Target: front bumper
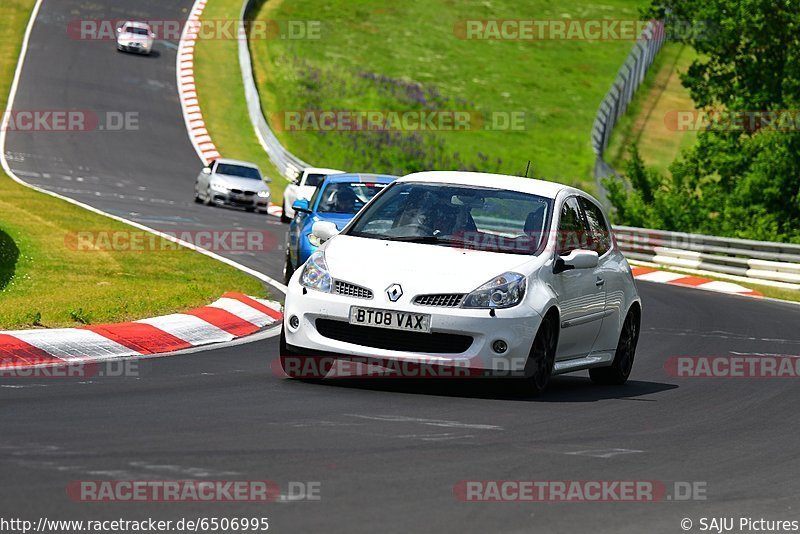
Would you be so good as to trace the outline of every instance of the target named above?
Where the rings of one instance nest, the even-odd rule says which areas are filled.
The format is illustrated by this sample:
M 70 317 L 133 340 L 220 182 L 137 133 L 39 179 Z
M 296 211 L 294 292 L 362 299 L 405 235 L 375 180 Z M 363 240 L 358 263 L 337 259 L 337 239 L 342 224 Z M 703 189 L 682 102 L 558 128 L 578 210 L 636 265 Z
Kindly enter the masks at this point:
M 264 210 L 268 209 L 270 197 L 260 197 L 256 194 L 249 195 L 215 191 L 212 190 L 212 199 L 215 204 L 244 208 Z
M 125 44 L 119 43 L 118 48 L 123 51 L 131 53 L 136 53 L 140 54 L 149 55 L 151 51 L 151 48 L 140 45 L 132 44 Z
M 534 338 L 542 319 L 536 311 L 525 303 L 508 309 L 497 310 L 493 318 L 486 310 L 423 306 L 410 303 L 388 303 L 377 298 L 364 299 L 335 294 L 330 294 L 308 289 L 304 295 L 297 273 L 290 282 L 286 297 L 284 315 L 284 332 L 286 343 L 295 354 L 313 355 L 322 353 L 373 359 L 412 362 L 430 365 L 454 366 L 483 371 L 487 374 L 521 376 Z M 348 330 L 350 306 L 384 309 L 401 312 L 425 313 L 431 316 L 431 334 L 446 334 L 442 338 L 467 336 L 472 339 L 466 350 L 426 352 L 383 348 L 343 340 L 341 335 L 337 340 L 322 334 L 316 322 L 321 319 L 320 328 L 329 336 L 331 320 L 335 321 L 339 332 Z M 357 327 L 376 331 L 374 336 L 388 338 L 399 335 L 393 331 L 370 327 Z M 502 355 L 493 350 L 493 342 L 503 340 L 508 348 Z M 297 317 L 299 323 L 297 329 L 290 326 L 291 317 Z M 413 334 L 417 336 L 425 336 L 430 334 Z

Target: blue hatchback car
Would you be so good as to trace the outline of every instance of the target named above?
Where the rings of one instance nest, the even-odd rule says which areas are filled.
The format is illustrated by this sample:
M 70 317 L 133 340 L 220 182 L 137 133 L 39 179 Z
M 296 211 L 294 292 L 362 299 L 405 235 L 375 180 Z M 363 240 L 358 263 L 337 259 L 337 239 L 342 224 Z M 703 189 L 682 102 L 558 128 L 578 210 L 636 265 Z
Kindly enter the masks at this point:
M 296 201 L 293 205 L 295 216 L 291 222 L 287 236 L 284 270 L 284 279 L 287 284 L 296 269 L 304 263 L 320 244 L 311 233 L 313 224 L 318 221 L 334 222 L 339 230 L 343 229 L 365 204 L 381 190 L 395 180 L 398 176 L 348 173 L 327 176 L 317 187 L 310 200 L 302 199 Z

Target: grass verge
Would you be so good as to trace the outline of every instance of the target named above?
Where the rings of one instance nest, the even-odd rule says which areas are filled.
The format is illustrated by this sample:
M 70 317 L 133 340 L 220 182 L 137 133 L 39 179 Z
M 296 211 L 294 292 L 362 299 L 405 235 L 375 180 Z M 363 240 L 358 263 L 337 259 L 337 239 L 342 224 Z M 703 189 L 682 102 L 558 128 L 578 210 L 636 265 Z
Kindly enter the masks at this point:
M 201 38 L 196 45 L 194 64 L 194 73 L 198 97 L 207 128 L 222 157 L 239 159 L 256 163 L 271 180 L 272 201 L 279 204 L 287 181 L 273 165 L 257 138 L 248 114 L 238 56 L 238 41 L 231 39 L 206 40 Z M 215 0 L 207 4 L 201 19 L 208 21 L 238 20 L 243 0 Z
M 133 252 L 98 250 L 78 250 L 70 244 L 70 236 L 86 231 L 129 232 L 132 228 L 18 184 L 0 172 L 0 330 L 36 326 L 59 327 L 94 323 L 117 322 L 147 317 L 203 305 L 215 300 L 225 291 L 238 291 L 252 295 L 262 295 L 266 292 L 260 282 L 230 267 L 202 255 L 158 239 L 153 242 L 155 252 Z M 4 110 L 24 33 L 35 0 L 4 0 L 0 5 L 0 32 L 4 37 L 0 44 L 0 109 Z
M 616 170 L 623 170 L 628 156 L 628 147 L 638 143 L 640 153 L 646 164 L 665 174 L 670 164 L 679 157 L 681 151 L 692 146 L 696 140 L 697 131 L 676 131 L 673 118 L 678 111 L 691 111 L 695 109 L 688 90 L 681 85 L 679 73 L 685 72 L 696 57 L 696 52 L 689 46 L 676 43 L 667 43 L 657 57 L 645 80 L 626 113 L 617 124 L 610 141 L 606 159 Z

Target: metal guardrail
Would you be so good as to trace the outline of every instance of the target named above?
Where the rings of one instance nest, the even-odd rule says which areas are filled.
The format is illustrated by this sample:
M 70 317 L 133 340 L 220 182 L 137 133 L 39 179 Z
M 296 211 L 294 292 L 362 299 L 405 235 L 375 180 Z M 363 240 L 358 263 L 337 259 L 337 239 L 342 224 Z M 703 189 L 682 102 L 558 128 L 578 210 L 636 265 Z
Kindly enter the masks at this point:
M 618 246 L 625 256 L 632 259 L 646 261 L 669 267 L 700 270 L 749 278 L 755 282 L 762 281 L 796 284 L 800 284 L 800 245 L 759 241 L 647 229 L 622 226 L 616 226 L 614 231 Z
M 621 116 L 625 113 L 636 92 L 643 81 L 648 70 L 666 40 L 666 34 L 663 23 L 659 21 L 649 21 L 620 69 L 614 82 L 599 106 L 591 133 L 591 143 L 596 156 L 594 175 L 599 197 L 604 203 L 606 198 L 605 188 L 602 186 L 601 179 L 610 176 L 617 176 L 616 172 L 603 158 L 609 143 L 612 132 Z
M 287 150 L 280 142 L 271 129 L 263 113 L 258 89 L 255 82 L 252 65 L 252 60 L 249 48 L 249 41 L 245 25 L 246 15 L 257 0 L 244 0 L 239 19 L 238 41 L 239 45 L 239 59 L 249 116 L 259 141 L 272 162 L 283 176 L 290 180 L 295 178 L 301 170 L 312 165 L 307 163 Z

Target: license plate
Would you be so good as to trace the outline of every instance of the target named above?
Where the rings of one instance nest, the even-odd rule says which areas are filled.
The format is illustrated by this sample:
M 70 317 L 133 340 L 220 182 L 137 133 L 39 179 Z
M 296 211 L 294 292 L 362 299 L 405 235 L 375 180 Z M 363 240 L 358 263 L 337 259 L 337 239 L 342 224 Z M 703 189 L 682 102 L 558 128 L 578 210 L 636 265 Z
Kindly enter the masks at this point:
M 353 306 L 350 310 L 350 315 L 349 320 L 350 324 L 376 327 L 415 332 L 430 333 L 430 315 L 389 310 L 376 309 L 357 307 Z

